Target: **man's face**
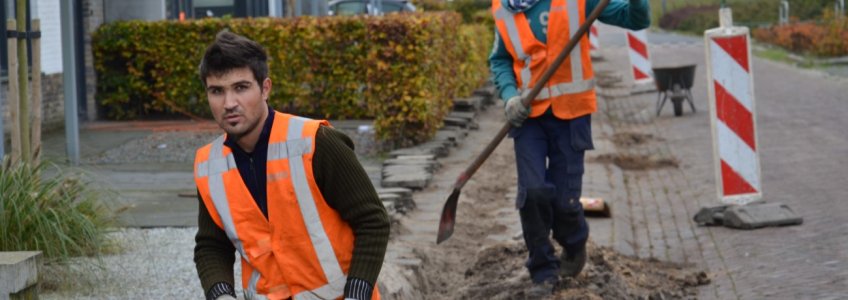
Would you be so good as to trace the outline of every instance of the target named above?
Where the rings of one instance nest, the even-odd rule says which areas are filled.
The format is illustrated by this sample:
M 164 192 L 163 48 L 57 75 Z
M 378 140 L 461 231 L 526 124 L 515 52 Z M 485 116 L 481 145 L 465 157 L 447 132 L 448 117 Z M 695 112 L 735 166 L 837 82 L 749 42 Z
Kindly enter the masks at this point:
M 237 139 L 246 136 L 258 136 L 262 127 L 261 123 L 268 114 L 267 100 L 271 87 L 271 81 L 267 78 L 263 81 L 261 90 L 249 67 L 244 67 L 231 70 L 219 76 L 210 75 L 206 80 L 206 89 L 208 101 L 213 115 L 220 127 L 229 135 Z

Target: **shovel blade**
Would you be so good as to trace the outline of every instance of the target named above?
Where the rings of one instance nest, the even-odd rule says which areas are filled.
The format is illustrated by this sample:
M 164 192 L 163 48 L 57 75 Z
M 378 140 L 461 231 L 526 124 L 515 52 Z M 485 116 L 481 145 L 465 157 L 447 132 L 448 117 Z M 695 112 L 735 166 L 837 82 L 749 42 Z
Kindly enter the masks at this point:
M 438 244 L 450 238 L 453 233 L 456 219 L 456 213 L 457 205 L 460 193 L 460 190 L 455 188 L 450 195 L 444 205 L 440 221 L 439 226 L 437 237 L 437 244 Z

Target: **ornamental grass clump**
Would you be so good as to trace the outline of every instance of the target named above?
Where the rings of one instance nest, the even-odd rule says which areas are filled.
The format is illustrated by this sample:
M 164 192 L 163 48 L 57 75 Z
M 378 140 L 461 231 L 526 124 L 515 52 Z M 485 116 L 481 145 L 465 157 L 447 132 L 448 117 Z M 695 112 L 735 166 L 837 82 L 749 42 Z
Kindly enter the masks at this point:
M 5 159 L 0 170 L 0 251 L 42 251 L 46 262 L 65 262 L 71 257 L 97 255 L 107 246 L 105 235 L 113 224 L 112 212 L 98 199 L 103 193 L 92 189 L 77 175 L 64 172 L 54 165 L 43 163 L 34 166 L 24 163 L 12 163 L 9 159 Z M 43 176 L 49 171 L 51 176 Z

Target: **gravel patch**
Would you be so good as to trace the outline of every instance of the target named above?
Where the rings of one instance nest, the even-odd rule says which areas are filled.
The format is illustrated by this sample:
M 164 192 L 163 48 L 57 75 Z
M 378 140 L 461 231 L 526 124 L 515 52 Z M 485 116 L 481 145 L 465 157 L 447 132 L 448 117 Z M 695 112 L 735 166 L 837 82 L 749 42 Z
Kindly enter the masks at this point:
M 64 268 L 56 266 L 48 266 L 42 269 L 42 286 L 51 286 L 59 288 L 51 291 L 42 291 L 40 299 L 204 299 L 203 291 L 198 278 L 193 260 L 194 236 L 196 232 L 196 227 L 184 228 L 124 229 L 108 234 L 123 250 L 114 254 L 104 255 L 99 258 L 77 258 Z M 235 266 L 236 278 L 240 278 L 240 264 L 237 259 Z M 240 287 L 236 293 L 241 294 Z
M 143 138 L 134 140 L 115 148 L 110 149 L 98 155 L 92 156 L 87 158 L 87 163 L 100 164 L 143 163 L 159 162 L 162 163 L 193 163 L 195 151 L 200 147 L 214 140 L 221 133 L 199 132 L 184 132 L 155 132 Z

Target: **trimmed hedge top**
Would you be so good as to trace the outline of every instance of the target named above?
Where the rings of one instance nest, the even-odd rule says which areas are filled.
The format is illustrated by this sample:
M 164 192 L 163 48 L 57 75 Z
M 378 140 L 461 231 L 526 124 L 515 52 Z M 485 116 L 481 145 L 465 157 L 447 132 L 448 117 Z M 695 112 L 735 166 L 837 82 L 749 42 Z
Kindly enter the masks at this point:
M 452 99 L 468 95 L 488 78 L 486 59 L 492 40 L 492 31 L 480 25 L 462 25 L 460 16 L 455 13 L 416 13 L 412 14 L 395 14 L 383 17 L 305 17 L 289 19 L 268 18 L 248 19 L 204 19 L 184 22 L 172 21 L 147 22 L 141 21 L 117 22 L 103 25 L 93 35 L 93 48 L 97 78 L 97 99 L 109 119 L 125 119 L 160 113 L 179 113 L 198 118 L 208 118 L 210 114 L 202 84 L 197 75 L 197 68 L 206 46 L 213 41 L 217 32 L 226 29 L 253 39 L 265 47 L 269 55 L 270 77 L 274 85 L 269 102 L 275 109 L 300 115 L 321 118 L 374 118 L 378 139 L 400 145 L 423 141 L 433 135 L 452 106 Z

